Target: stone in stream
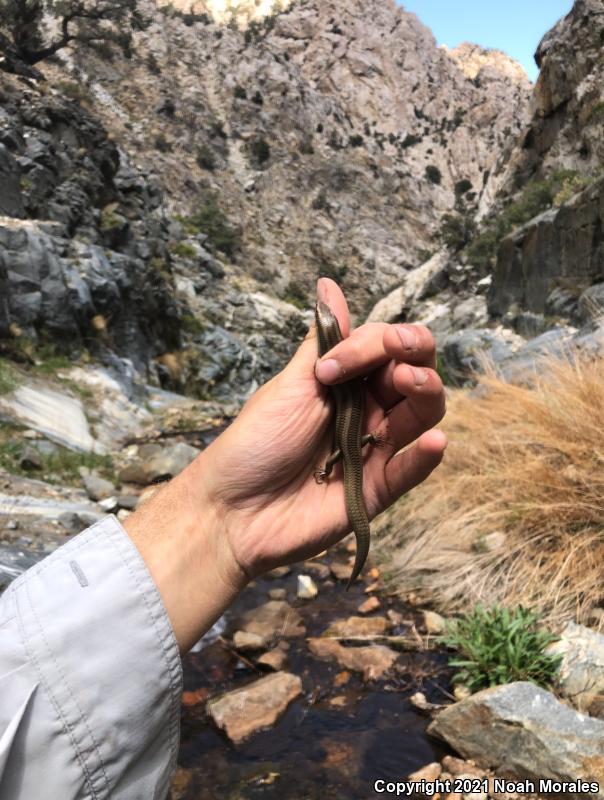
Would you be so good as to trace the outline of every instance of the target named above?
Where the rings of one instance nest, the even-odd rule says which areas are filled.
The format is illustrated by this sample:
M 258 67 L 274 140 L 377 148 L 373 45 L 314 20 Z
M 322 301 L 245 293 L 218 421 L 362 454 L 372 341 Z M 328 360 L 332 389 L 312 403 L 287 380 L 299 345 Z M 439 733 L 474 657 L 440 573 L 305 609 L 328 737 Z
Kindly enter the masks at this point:
M 562 661 L 559 671 L 559 686 L 563 695 L 569 698 L 573 705 L 579 710 L 604 719 L 604 636 L 583 626 L 570 622 L 563 631 L 560 639 L 548 648 L 549 652 L 562 655 Z
M 325 564 L 318 561 L 310 560 L 306 560 L 302 565 L 305 571 L 313 573 L 317 577 L 322 580 L 329 578 L 331 573 L 329 567 Z
M 279 647 L 277 647 L 263 654 L 256 659 L 256 664 L 267 667 L 276 672 L 282 669 L 285 663 L 287 657 L 285 652 Z
M 208 701 L 207 708 L 208 713 L 218 727 L 236 744 L 241 742 L 258 730 L 272 726 L 290 703 L 302 693 L 302 682 L 298 676 L 285 672 L 279 672 L 264 677 L 244 687 L 227 693 L 218 698 Z
M 348 581 L 350 578 L 352 570 L 352 565 L 346 562 L 332 561 L 329 566 L 331 572 L 337 580 L 344 581 Z
M 388 623 L 385 617 L 367 617 L 351 616 L 346 619 L 341 619 L 334 622 L 321 634 L 325 637 L 337 637 L 342 638 L 351 637 L 365 636 L 369 637 L 374 636 L 384 635 L 388 627 Z
M 318 589 L 316 584 L 310 576 L 306 575 L 298 575 L 297 582 L 297 597 L 300 599 L 314 599 L 318 594 Z
M 363 673 L 364 680 L 376 680 L 380 678 L 391 668 L 398 658 L 398 653 L 383 645 L 376 645 L 356 647 L 345 647 L 334 639 L 320 638 L 310 638 L 307 643 L 311 653 L 319 658 L 336 661 L 339 665 L 347 669 Z
M 367 598 L 364 602 L 360 604 L 357 610 L 360 614 L 366 614 L 370 613 L 379 609 L 381 605 L 379 598 L 375 596 L 372 596 Z
M 251 652 L 264 649 L 268 643 L 265 637 L 252 632 L 237 630 L 233 636 L 233 645 L 235 649 L 244 652 Z
M 434 782 L 441 775 L 442 769 L 440 762 L 432 762 L 408 775 L 408 780 L 414 782 L 418 782 L 423 780 L 430 783 Z
M 305 634 L 305 627 L 301 616 L 285 601 L 271 600 L 266 603 L 244 613 L 241 618 L 239 624 L 240 630 L 257 634 L 264 637 L 267 641 L 278 636 L 297 636 Z
M 439 614 L 433 611 L 427 610 L 423 610 L 423 624 L 428 634 L 439 635 L 444 633 L 446 629 L 446 620 Z
M 429 726 L 428 732 L 445 740 L 465 758 L 472 758 L 481 767 L 502 768 L 513 774 L 536 781 L 547 779 L 559 781 L 595 781 L 599 783 L 599 791 L 584 795 L 604 800 L 604 722 L 581 714 L 562 703 L 551 693 L 528 682 L 517 682 L 480 691 L 466 699 L 443 710 Z
M 285 600 L 287 595 L 286 589 L 282 588 L 275 588 L 268 591 L 268 595 L 271 600 Z

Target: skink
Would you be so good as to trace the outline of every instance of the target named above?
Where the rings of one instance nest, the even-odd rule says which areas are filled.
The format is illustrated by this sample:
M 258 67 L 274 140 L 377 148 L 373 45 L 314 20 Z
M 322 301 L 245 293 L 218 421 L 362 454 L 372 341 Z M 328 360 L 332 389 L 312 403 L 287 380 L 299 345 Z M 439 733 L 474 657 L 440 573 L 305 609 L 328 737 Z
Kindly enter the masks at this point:
M 364 436 L 362 432 L 364 419 L 364 383 L 362 379 L 356 378 L 330 387 L 335 407 L 335 436 L 334 451 L 328 458 L 324 467 L 315 471 L 315 479 L 320 483 L 331 474 L 334 465 L 341 459 L 343 464 L 343 478 L 346 508 L 349 522 L 355 534 L 357 546 L 354 565 L 347 589 L 361 572 L 369 551 L 370 541 L 370 527 L 367 513 L 363 498 L 363 466 L 362 447 L 368 442 L 377 443 L 376 437 L 371 434 Z M 324 302 L 318 302 L 315 311 L 319 356 L 323 356 L 343 339 L 337 319 L 329 307 Z

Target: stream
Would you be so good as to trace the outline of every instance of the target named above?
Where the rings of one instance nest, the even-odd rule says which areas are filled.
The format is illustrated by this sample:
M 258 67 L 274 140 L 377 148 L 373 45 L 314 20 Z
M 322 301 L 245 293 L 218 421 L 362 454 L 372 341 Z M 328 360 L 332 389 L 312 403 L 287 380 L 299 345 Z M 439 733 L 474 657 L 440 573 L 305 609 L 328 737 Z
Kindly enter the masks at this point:
M 184 659 L 184 697 L 179 768 L 172 790 L 172 800 L 239 800 L 255 798 L 305 800 L 345 797 L 352 800 L 396 795 L 374 793 L 374 780 L 399 781 L 415 770 L 442 757 L 449 750 L 425 734 L 429 719 L 418 712 L 408 700 L 413 693 L 422 691 L 430 702 L 446 703 L 449 673 L 444 654 L 434 650 L 401 652 L 395 668 L 382 680 L 365 683 L 360 673 L 348 672 L 335 662 L 319 660 L 306 647 L 306 636 L 319 636 L 334 620 L 358 614 L 357 608 L 367 597 L 363 581 L 359 581 L 346 593 L 345 582 L 315 579 L 320 593 L 312 600 L 296 600 L 297 575 L 308 573 L 301 564 L 283 578 L 263 577 L 244 591 L 223 622 L 224 633 Z M 285 588 L 288 601 L 304 619 L 307 635 L 290 638 L 284 669 L 302 678 L 303 694 L 291 704 L 272 728 L 259 731 L 238 745 L 232 744 L 205 713 L 207 699 L 238 688 L 262 676 L 246 653 L 246 663 L 239 659 L 230 642 L 239 615 L 268 601 L 268 591 L 277 588 Z M 406 634 L 418 620 L 417 610 L 377 590 L 382 607 L 371 616 L 384 616 L 389 609 L 400 614 L 400 623 L 391 627 L 390 634 Z

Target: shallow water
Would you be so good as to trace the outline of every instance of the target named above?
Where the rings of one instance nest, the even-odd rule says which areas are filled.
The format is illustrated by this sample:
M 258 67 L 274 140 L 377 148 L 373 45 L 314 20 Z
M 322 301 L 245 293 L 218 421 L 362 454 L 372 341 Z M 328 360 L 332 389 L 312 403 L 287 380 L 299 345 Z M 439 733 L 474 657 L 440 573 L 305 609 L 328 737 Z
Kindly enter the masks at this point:
M 408 701 L 411 694 L 421 689 L 432 702 L 444 702 L 449 673 L 443 655 L 433 651 L 402 653 L 395 673 L 386 680 L 365 684 L 355 672 L 344 686 L 333 685 L 336 677 L 343 670 L 338 664 L 317 659 L 307 651 L 305 637 L 289 638 L 290 647 L 285 669 L 302 677 L 304 694 L 291 705 L 272 729 L 259 732 L 240 745 L 233 745 L 205 715 L 205 702 L 183 709 L 179 788 L 173 795 L 183 800 L 258 798 L 285 798 L 289 800 L 344 797 L 351 800 L 393 796 L 374 793 L 374 780 L 401 781 L 412 771 L 443 756 L 447 749 L 426 735 L 428 720 L 417 712 Z M 303 567 L 284 579 L 261 579 L 241 596 L 226 621 L 226 632 L 233 634 L 237 615 L 266 601 L 269 588 L 286 587 L 289 601 L 304 618 L 308 636 L 320 635 L 333 620 L 353 614 L 366 595 L 360 582 L 347 593 L 342 582 L 328 589 L 318 581 L 320 595 L 312 601 L 295 601 L 296 572 L 304 572 Z M 185 691 L 199 691 L 203 699 L 244 685 L 262 675 L 240 661 L 221 639 L 185 658 Z M 403 633 L 414 620 L 414 611 L 393 598 L 382 597 L 381 616 L 389 607 L 403 613 L 406 623 L 391 632 Z M 331 698 L 343 697 L 343 707 L 330 705 Z

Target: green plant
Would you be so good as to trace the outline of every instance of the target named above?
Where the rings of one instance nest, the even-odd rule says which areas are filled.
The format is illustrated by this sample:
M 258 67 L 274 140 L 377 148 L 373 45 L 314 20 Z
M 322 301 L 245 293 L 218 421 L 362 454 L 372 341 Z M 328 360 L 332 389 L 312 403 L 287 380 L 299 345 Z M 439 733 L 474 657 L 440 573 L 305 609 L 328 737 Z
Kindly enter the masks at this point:
M 66 81 L 62 81 L 57 84 L 57 87 L 61 93 L 70 99 L 79 102 L 86 98 L 87 94 L 84 88 L 81 84 L 74 82 Z
M 457 181 L 454 188 L 455 194 L 458 196 L 464 195 L 472 189 L 472 182 L 468 179 L 462 179 Z
M 498 606 L 486 608 L 478 604 L 473 611 L 450 623 L 447 632 L 441 639 L 441 643 L 458 651 L 460 655 L 450 659 L 448 664 L 458 669 L 452 681 L 465 685 L 473 691 L 483 688 L 520 680 L 529 681 L 541 686 L 548 686 L 554 679 L 561 660 L 561 656 L 548 653 L 546 649 L 557 637 L 538 626 L 541 615 L 521 605 L 512 610 Z
M 198 318 L 191 314 L 184 314 L 181 318 L 181 324 L 184 331 L 192 335 L 201 334 L 205 330 L 204 325 Z
M 196 159 L 198 166 L 209 171 L 213 171 L 216 167 L 216 158 L 212 149 L 204 143 L 198 149 Z
M 100 229 L 105 232 L 110 231 L 118 227 L 122 224 L 123 220 L 117 213 L 118 203 L 111 203 L 102 208 L 100 215 Z
M 404 148 L 407 148 L 418 144 L 422 141 L 421 137 L 414 134 L 408 133 L 400 145 Z
M 283 297 L 284 301 L 289 303 L 302 310 L 306 310 L 309 308 L 310 304 L 307 292 L 299 282 L 291 280 L 286 289 Z
M 428 165 L 425 169 L 425 174 L 427 179 L 432 183 L 436 185 L 440 184 L 442 179 L 442 174 L 439 168 L 433 165 Z
M 254 161 L 259 165 L 266 163 L 270 158 L 270 147 L 268 143 L 264 138 L 260 137 L 261 138 L 254 139 L 250 142 L 249 147 L 250 153 Z
M 0 394 L 7 394 L 15 390 L 18 386 L 20 382 L 19 375 L 10 363 L 0 358 Z
M 589 121 L 601 121 L 604 117 L 604 101 L 599 101 L 591 110 L 589 114 Z
M 176 243 L 170 247 L 171 252 L 176 256 L 185 259 L 192 259 L 196 258 L 197 254 L 195 247 L 191 244 L 187 242 L 180 241 Z
M 473 217 L 468 213 L 460 213 L 458 212 L 445 214 L 438 234 L 438 239 L 446 246 L 450 249 L 456 252 L 462 249 L 474 236 L 476 231 L 476 227 Z
M 231 226 L 228 219 L 219 206 L 215 192 L 206 191 L 199 199 L 193 212 L 190 216 L 176 218 L 183 224 L 183 228 L 187 234 L 192 235 L 203 233 L 208 237 L 208 242 L 212 248 L 219 251 L 232 258 L 240 247 L 240 232 Z

